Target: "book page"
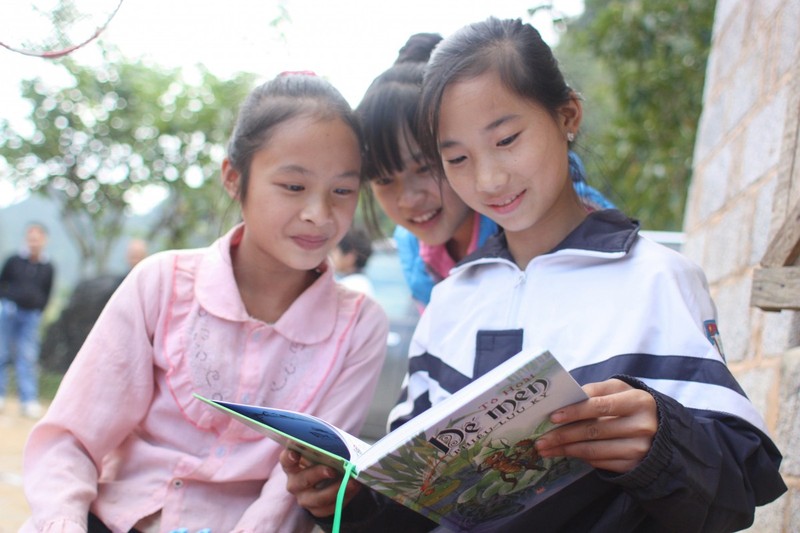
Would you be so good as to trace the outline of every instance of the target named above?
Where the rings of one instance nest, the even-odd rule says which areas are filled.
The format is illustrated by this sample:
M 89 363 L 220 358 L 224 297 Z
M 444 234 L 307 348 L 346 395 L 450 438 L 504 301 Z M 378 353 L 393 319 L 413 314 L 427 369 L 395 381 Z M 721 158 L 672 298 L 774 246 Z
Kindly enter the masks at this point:
M 313 462 L 330 466 L 343 471 L 342 460 L 353 461 L 370 446 L 359 439 L 312 415 L 286 410 L 207 399 L 195 393 L 197 398 L 222 411 L 288 448 L 296 451 Z

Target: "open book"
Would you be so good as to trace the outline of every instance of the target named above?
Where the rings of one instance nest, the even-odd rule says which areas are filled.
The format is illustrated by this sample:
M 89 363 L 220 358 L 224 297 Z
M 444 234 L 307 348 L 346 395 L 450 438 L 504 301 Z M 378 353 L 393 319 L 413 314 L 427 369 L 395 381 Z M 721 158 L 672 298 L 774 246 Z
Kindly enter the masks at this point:
M 549 414 L 566 405 L 584 400 L 588 397 L 570 375 L 548 351 L 523 351 L 508 360 L 371 445 L 313 416 L 290 411 L 211 400 L 195 396 L 317 463 L 323 463 L 342 470 L 351 462 L 356 477 L 360 482 L 441 524 L 454 530 L 487 531 L 495 530 L 591 470 L 586 463 L 572 459 L 539 457 L 533 444 L 536 438 L 556 426 L 549 421 Z

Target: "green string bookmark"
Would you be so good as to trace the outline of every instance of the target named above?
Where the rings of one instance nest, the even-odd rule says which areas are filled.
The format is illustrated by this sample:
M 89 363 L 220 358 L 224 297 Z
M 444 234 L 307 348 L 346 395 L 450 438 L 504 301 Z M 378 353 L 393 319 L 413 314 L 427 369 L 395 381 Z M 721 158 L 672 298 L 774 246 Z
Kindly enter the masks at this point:
M 341 518 L 343 510 L 343 503 L 347 485 L 354 469 L 354 464 L 345 460 L 344 462 L 344 473 L 337 495 L 333 525 L 332 529 L 332 533 L 339 533 L 341 522 Z

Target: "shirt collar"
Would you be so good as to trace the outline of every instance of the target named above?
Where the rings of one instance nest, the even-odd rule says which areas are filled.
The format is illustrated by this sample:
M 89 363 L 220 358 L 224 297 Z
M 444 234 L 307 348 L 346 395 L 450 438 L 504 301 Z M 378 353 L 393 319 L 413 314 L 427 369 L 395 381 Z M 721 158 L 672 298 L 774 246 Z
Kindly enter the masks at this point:
M 233 273 L 230 250 L 232 246 L 236 246 L 241 238 L 244 226 L 239 224 L 205 250 L 197 271 L 196 296 L 200 305 L 210 313 L 223 319 L 237 322 L 254 321 L 248 314 L 241 299 Z M 334 331 L 338 309 L 338 294 L 332 274 L 333 270 L 327 261 L 318 267 L 320 274 L 317 280 L 299 296 L 272 327 L 280 334 L 292 342 L 307 344 L 320 342 L 329 337 Z
M 600 254 L 617 256 L 627 254 L 635 240 L 640 228 L 640 224 L 637 220 L 631 219 L 616 209 L 606 209 L 589 213 L 582 223 L 569 234 L 554 248 L 548 253 L 551 254 L 565 250 L 578 250 Z M 458 266 L 482 259 L 503 258 L 513 262 L 504 232 L 500 231 L 488 239 L 484 246 L 462 260 Z

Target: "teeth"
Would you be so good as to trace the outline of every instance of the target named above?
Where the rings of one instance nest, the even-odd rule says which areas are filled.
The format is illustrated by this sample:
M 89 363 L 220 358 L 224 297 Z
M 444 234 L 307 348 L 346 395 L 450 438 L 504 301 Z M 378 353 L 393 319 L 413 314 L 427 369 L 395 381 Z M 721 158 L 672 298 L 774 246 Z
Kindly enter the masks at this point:
M 437 209 L 430 212 L 420 216 L 411 218 L 410 220 L 415 223 L 423 223 L 428 221 L 434 217 L 440 211 Z
M 490 205 L 497 207 L 502 207 L 511 204 L 520 195 L 515 195 L 507 200 L 507 201 L 500 203 L 494 203 Z

